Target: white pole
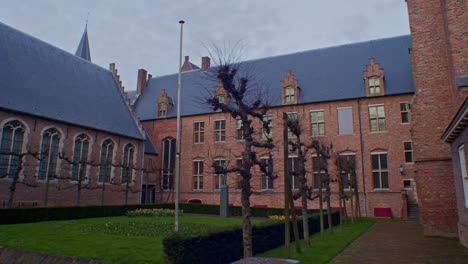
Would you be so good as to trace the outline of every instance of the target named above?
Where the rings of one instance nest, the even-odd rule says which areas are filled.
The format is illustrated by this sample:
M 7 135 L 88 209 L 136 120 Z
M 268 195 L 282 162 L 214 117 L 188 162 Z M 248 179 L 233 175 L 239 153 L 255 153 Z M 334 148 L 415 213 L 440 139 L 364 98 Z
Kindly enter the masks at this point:
M 178 78 L 177 95 L 177 127 L 176 146 L 177 150 L 176 151 L 175 174 L 175 190 L 176 194 L 175 201 L 175 232 L 178 232 L 179 228 L 179 211 L 180 189 L 180 167 L 181 137 L 181 119 L 180 115 L 181 103 L 180 95 L 181 87 L 181 78 L 182 56 L 183 30 L 184 20 L 179 21 L 180 27 L 180 41 L 179 64 Z

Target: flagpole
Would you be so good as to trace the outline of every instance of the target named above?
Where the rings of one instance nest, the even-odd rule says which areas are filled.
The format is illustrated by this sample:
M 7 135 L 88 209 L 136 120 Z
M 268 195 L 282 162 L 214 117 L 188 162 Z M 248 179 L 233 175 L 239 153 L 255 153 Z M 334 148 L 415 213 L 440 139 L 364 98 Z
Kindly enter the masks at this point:
M 180 96 L 181 90 L 181 78 L 182 56 L 183 30 L 184 20 L 179 20 L 180 28 L 180 39 L 179 62 L 178 80 L 177 93 L 177 128 L 176 145 L 177 151 L 176 149 L 175 174 L 175 191 L 176 195 L 175 200 L 175 224 L 174 229 L 177 233 L 179 229 L 179 211 L 180 189 L 180 167 L 181 137 L 181 116 L 180 118 L 181 100 Z

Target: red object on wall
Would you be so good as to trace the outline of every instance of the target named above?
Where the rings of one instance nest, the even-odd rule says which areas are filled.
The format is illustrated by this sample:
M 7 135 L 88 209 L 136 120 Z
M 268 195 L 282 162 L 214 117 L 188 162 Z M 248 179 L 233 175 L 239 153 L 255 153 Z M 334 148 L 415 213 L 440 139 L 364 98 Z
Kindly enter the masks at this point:
M 392 218 L 392 215 L 391 208 L 374 208 L 374 216 L 377 217 L 388 218 Z

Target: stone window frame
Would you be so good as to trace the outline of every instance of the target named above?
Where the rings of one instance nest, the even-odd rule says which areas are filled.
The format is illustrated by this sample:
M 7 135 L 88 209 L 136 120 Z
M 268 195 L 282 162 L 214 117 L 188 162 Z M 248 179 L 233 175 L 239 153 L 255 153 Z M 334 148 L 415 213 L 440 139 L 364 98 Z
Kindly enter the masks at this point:
M 410 106 L 408 102 L 401 102 L 400 104 L 401 122 L 403 124 L 409 124 L 410 122 Z M 406 116 L 407 121 L 405 123 L 404 120 L 404 116 Z M 402 109 L 405 108 L 402 106 L 405 106 L 406 109 Z
M 135 147 L 133 144 L 129 143 L 125 145 L 123 153 L 122 165 L 121 174 L 121 184 L 126 184 L 129 179 L 130 179 L 130 184 L 134 183 L 133 182 L 134 176 L 133 169 L 134 171 L 135 155 Z M 127 166 L 128 166 L 130 170 L 129 171 L 130 175 L 127 175 L 127 171 L 126 170 Z M 124 182 L 124 178 L 125 176 L 125 180 Z
M 325 116 L 324 112 L 326 112 L 322 109 L 318 109 L 316 110 L 312 110 L 310 111 L 311 129 L 311 133 L 312 137 L 313 137 L 325 136 Z M 322 115 L 323 119 L 314 121 L 314 119 L 313 115 L 316 113 L 319 113 L 322 112 Z M 317 127 L 318 134 L 314 134 L 314 125 L 318 126 Z M 323 133 L 320 133 L 320 125 L 324 126 L 323 127 Z
M 344 187 L 343 185 L 343 190 L 347 191 L 351 191 L 351 185 L 350 187 L 351 177 L 351 173 L 345 173 L 344 171 L 340 171 L 340 174 L 343 179 L 343 175 L 346 174 L 348 182 L 347 187 Z M 355 166 L 357 166 L 358 162 L 357 161 L 357 156 L 355 152 L 343 152 L 345 153 L 340 153 L 339 155 L 340 159 L 342 156 L 354 156 L 354 162 Z M 354 173 L 356 174 L 355 177 L 357 178 L 357 173 Z M 357 172 L 357 168 L 356 167 L 356 172 Z M 357 181 L 357 179 L 355 180 Z
M 300 88 L 299 88 L 297 79 L 296 79 L 291 70 L 288 70 L 281 82 L 281 86 L 282 92 L 281 91 L 282 99 L 282 105 L 288 105 L 297 104 L 300 94 Z M 291 96 L 291 92 L 292 90 L 292 94 Z M 291 99 L 292 96 L 292 101 Z
M 176 152 L 176 139 L 171 137 L 167 137 L 162 140 L 162 156 L 161 160 L 162 164 L 161 169 L 162 174 L 161 181 L 161 188 L 164 192 L 173 191 L 174 187 L 175 164 Z M 167 140 L 169 148 L 166 150 L 165 144 Z M 167 160 L 165 159 L 166 155 L 166 151 L 170 152 L 167 155 Z M 174 167 L 170 168 L 172 164 Z
M 225 143 L 226 141 L 226 119 L 217 119 L 215 120 L 214 121 L 214 136 L 215 134 L 214 142 L 217 143 Z M 221 121 L 219 128 L 217 126 L 219 121 L 220 123 Z M 224 121 L 224 128 L 221 127 L 223 127 L 222 125 Z M 219 134 L 219 138 L 218 136 Z
M 383 190 L 388 191 L 390 186 L 389 175 L 389 171 L 388 164 L 389 166 L 388 157 L 388 152 L 380 151 L 376 152 L 371 152 L 371 166 L 372 170 L 373 188 L 375 190 Z M 383 169 L 382 166 L 382 160 L 381 155 L 385 155 L 387 167 Z M 378 167 L 374 168 L 373 160 L 374 156 L 378 156 Z M 374 173 L 378 173 L 379 179 L 379 183 L 377 187 L 376 183 Z M 383 184 L 383 180 L 385 176 L 388 184 L 389 185 L 385 187 Z
M 103 140 L 101 144 L 100 155 L 100 162 L 97 182 L 100 184 L 110 184 L 113 178 L 113 175 L 114 167 L 112 163 L 114 160 L 114 152 L 117 150 L 115 142 L 112 139 L 108 138 L 104 140 Z M 103 154 L 105 154 L 105 165 L 103 159 L 103 158 Z M 109 154 L 110 156 L 110 162 L 109 159 Z M 102 151 L 106 151 L 105 153 Z M 110 148 L 110 153 L 109 151 Z
M 262 172 L 261 173 L 261 184 L 260 186 L 262 191 L 273 191 L 274 189 L 274 179 L 269 177 L 269 176 Z M 271 162 L 271 166 L 269 163 L 266 167 L 267 167 L 267 173 L 271 173 L 268 171 L 271 167 L 271 170 L 273 170 L 274 163 L 274 159 L 272 157 L 264 156 L 266 157 L 261 157 L 260 160 L 262 163 L 265 162 Z
M 194 121 L 193 126 L 194 135 L 193 139 L 193 143 L 196 144 L 203 144 L 204 142 L 204 134 L 205 130 L 204 127 L 205 122 L 203 121 Z M 198 127 L 197 129 L 197 125 L 198 123 Z
M 195 159 L 197 160 L 193 160 L 192 163 L 193 171 L 192 169 L 193 175 L 193 191 L 203 191 L 203 181 L 204 165 L 204 161 L 199 159 Z M 198 164 L 198 166 L 194 165 L 197 164 Z
M 0 143 L 0 150 L 6 152 L 10 152 L 21 154 L 24 150 L 28 132 L 28 129 L 25 123 L 17 119 L 12 119 L 10 120 L 6 120 L 2 124 L 0 134 L 1 132 Z M 0 156 L 0 160 L 2 156 L 9 156 L 6 160 L 2 158 L 2 162 L 6 162 L 6 167 L 5 171 L 6 175 L 0 175 L 0 179 L 8 179 L 12 180 L 15 177 L 16 171 L 14 168 L 12 169 L 12 163 L 14 159 L 18 161 L 17 167 L 21 167 L 19 163 L 20 159 L 18 156 L 4 154 Z M 11 140 L 7 149 L 3 144 L 6 140 L 5 135 L 5 129 L 7 126 L 11 126 L 12 133 L 10 138 Z M 19 134 L 16 132 L 21 132 L 21 139 L 20 144 L 14 137 Z M 14 150 L 15 148 L 15 141 L 20 145 L 16 147 L 19 148 L 19 153 L 18 150 Z M 10 171 L 14 170 L 14 174 Z M 22 174 L 21 170 L 19 173 Z M 24 157 L 23 162 L 24 164 Z
M 377 62 L 376 64 L 375 58 L 370 58 L 369 64 L 367 65 L 363 75 L 364 81 L 365 82 L 366 94 L 368 97 L 375 96 L 380 96 L 385 95 L 384 70 L 380 66 Z M 378 93 L 371 93 L 371 89 L 370 82 L 373 79 L 377 79 L 379 83 L 380 92 Z
M 222 184 L 223 184 L 223 180 L 227 180 L 226 174 L 216 174 L 215 170 L 213 174 L 214 176 L 213 183 L 213 188 L 215 191 L 219 191 Z M 224 158 L 217 158 L 213 160 L 215 161 L 213 162 L 218 163 L 218 166 L 222 165 L 225 167 L 228 165 L 226 159 Z
M 63 142 L 62 138 L 64 134 L 60 129 L 54 126 L 50 126 L 45 128 L 44 128 L 41 134 L 40 153 L 40 160 L 38 161 L 39 167 L 38 165 L 37 180 L 40 181 L 56 181 L 57 177 L 50 178 L 50 166 L 53 161 L 55 165 L 54 171 L 55 176 L 58 176 L 60 172 L 60 168 L 61 164 L 59 157 L 59 153 L 63 146 Z M 50 155 L 53 142 L 49 141 L 48 149 L 47 150 L 47 155 L 44 149 L 44 141 L 46 132 L 50 134 L 50 138 L 53 139 L 56 135 L 58 139 L 56 152 L 57 150 L 55 161 L 51 160 Z M 41 178 L 41 167 L 44 161 L 45 163 L 46 169 L 45 173 L 44 178 Z M 44 155 L 48 156 L 46 160 Z
M 88 164 L 92 150 L 92 140 L 90 136 L 86 133 L 82 132 L 83 133 L 77 133 L 74 138 L 73 143 L 73 155 L 71 169 L 70 174 L 71 178 L 71 182 L 78 182 L 78 175 L 84 171 L 84 175 L 81 176 L 83 177 L 82 182 L 88 182 L 89 178 L 89 171 L 91 166 L 88 166 Z M 83 150 L 84 146 L 83 145 L 87 141 L 87 152 L 84 158 L 83 156 Z M 79 157 L 76 156 L 77 148 L 79 148 Z
M 371 133 L 386 132 L 387 130 L 386 120 L 385 109 L 385 105 L 383 104 L 370 104 L 372 105 L 368 105 L 369 119 L 369 125 L 370 131 Z M 372 116 L 371 113 L 371 108 L 375 108 L 375 112 L 377 116 Z M 384 109 L 383 110 L 383 116 L 380 116 L 379 111 L 380 108 Z M 371 121 L 377 121 L 376 126 L 377 124 L 377 128 L 373 127 L 373 122 Z M 380 121 L 383 120 L 383 126 L 381 126 Z
M 414 151 L 412 141 L 405 141 L 403 142 L 405 158 L 405 163 L 413 163 L 414 161 Z M 409 142 L 409 146 L 408 144 Z

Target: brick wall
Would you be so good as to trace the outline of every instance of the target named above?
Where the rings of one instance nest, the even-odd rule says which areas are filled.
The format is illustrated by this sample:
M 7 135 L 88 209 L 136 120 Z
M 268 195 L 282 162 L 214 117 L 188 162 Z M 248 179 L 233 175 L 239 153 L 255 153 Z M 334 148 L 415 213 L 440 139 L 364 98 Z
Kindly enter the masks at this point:
M 420 188 L 418 193 L 420 204 L 420 210 L 421 220 L 426 234 L 437 235 L 455 236 L 457 232 L 456 200 L 454 195 L 455 191 L 451 162 L 450 145 L 445 143 L 440 143 L 440 137 L 447 127 L 456 111 L 457 107 L 466 97 L 466 91 L 460 90 L 454 85 L 454 75 L 467 72 L 466 40 L 467 20 L 464 1 L 452 0 L 407 0 L 412 42 L 412 53 L 413 75 L 416 93 L 412 107 L 413 114 L 412 137 L 414 143 L 417 173 L 416 182 Z
M 112 139 L 115 145 L 113 162 L 117 164 L 121 163 L 123 158 L 123 150 L 126 144 L 131 143 L 135 147 L 134 168 L 141 168 L 143 149 L 143 141 L 124 137 L 100 131 L 75 126 L 20 114 L 0 110 L 0 124 L 2 125 L 11 120 L 18 120 L 26 126 L 24 146 L 29 151 L 39 153 L 42 136 L 42 131 L 51 127 L 57 128 L 61 132 L 60 151 L 65 157 L 72 158 L 73 154 L 74 139 L 78 134 L 85 133 L 90 137 L 89 152 L 90 150 L 89 160 L 98 164 L 100 157 L 100 146 L 105 139 Z M 14 206 L 44 206 L 45 188 L 45 181 L 37 180 L 38 167 L 39 161 L 30 156 L 26 156 L 24 164 L 24 168 L 21 177 L 25 184 L 18 182 L 14 202 Z M 58 159 L 57 171 L 60 179 L 49 182 L 48 206 L 76 205 L 77 183 L 71 181 L 71 165 L 64 160 Z M 99 166 L 89 166 L 88 173 L 89 181 L 82 186 L 89 186 L 82 190 L 81 199 L 81 205 L 101 204 L 102 183 L 97 183 Z M 106 185 L 104 200 L 105 204 L 125 204 L 125 185 L 120 184 L 121 174 L 121 168 L 113 167 L 110 178 L 116 183 Z M 139 203 L 141 170 L 133 170 L 133 177 L 134 181 L 130 186 L 130 191 L 128 197 L 128 204 Z M 0 182 L 0 208 L 7 202 L 11 180 L 3 178 Z
M 261 186 L 260 170 L 256 168 L 251 183 L 254 193 L 251 198 L 251 205 L 266 205 L 270 207 L 282 207 L 284 203 L 283 196 L 283 174 L 282 170 L 284 162 L 282 156 L 282 112 L 296 112 L 305 129 L 303 139 L 308 142 L 312 142 L 310 110 L 323 110 L 325 122 L 325 136 L 318 138 L 324 143 L 328 144 L 333 143 L 333 153 L 356 153 L 358 186 L 360 192 L 362 212 L 372 216 L 374 207 L 390 207 L 395 217 L 401 217 L 402 203 L 401 192 L 403 188 L 403 179 L 410 179 L 414 177 L 414 164 L 405 162 L 403 141 L 411 141 L 409 125 L 401 123 L 400 103 L 410 101 L 412 95 L 382 96 L 363 99 L 299 105 L 290 105 L 271 109 L 269 113 L 273 115 L 273 137 L 276 148 L 271 151 L 274 161 L 274 173 L 279 176 L 274 181 L 274 190 L 262 191 Z M 236 121 L 227 114 L 222 113 L 182 117 L 181 172 L 181 201 L 187 201 L 194 199 L 198 199 L 207 204 L 219 204 L 219 193 L 214 190 L 214 179 L 211 164 L 215 159 L 222 158 L 234 165 L 242 150 L 242 141 L 237 141 Z M 168 118 L 142 122 L 144 127 L 159 150 L 163 151 L 162 140 L 168 137 L 176 138 L 176 118 Z M 374 150 L 387 152 L 389 165 L 389 190 L 378 190 L 374 191 L 372 175 L 371 154 Z M 385 108 L 387 131 L 370 133 L 368 106 L 375 104 L 384 104 Z M 341 107 L 353 107 L 353 135 L 338 135 L 337 110 Z M 193 160 L 204 160 L 203 191 L 193 191 L 193 185 L 192 164 Z M 214 122 L 218 119 L 226 119 L 226 143 L 214 143 Z M 230 203 L 240 206 L 240 191 L 236 191 L 236 174 L 228 175 L 228 185 L 230 189 Z M 196 120 L 205 122 L 204 144 L 194 144 L 193 137 L 193 124 Z M 161 195 L 163 201 L 172 201 L 173 197 L 172 192 L 166 192 Z M 337 193 L 337 186 L 331 186 L 334 192 L 332 206 L 338 206 Z M 329 165 L 331 176 L 336 177 L 337 171 L 332 160 Z M 314 201 L 309 203 L 310 208 L 318 208 L 318 203 Z M 307 165 L 308 170 L 312 170 L 311 156 Z M 261 151 L 258 156 L 268 156 L 267 151 Z M 404 165 L 404 174 L 400 173 L 399 169 L 400 165 Z M 307 174 L 308 182 L 312 183 L 312 174 Z M 255 129 L 260 132 L 260 122 Z M 296 205 L 300 206 L 300 201 L 296 201 Z M 158 158 L 161 163 L 162 153 Z

